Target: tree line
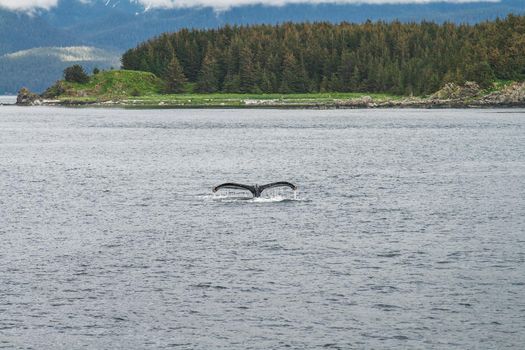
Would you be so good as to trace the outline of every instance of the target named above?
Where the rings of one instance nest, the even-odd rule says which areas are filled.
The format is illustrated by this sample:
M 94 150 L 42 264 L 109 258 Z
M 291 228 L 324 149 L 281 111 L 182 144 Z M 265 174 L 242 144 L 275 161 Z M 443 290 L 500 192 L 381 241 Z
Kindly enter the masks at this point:
M 160 35 L 129 50 L 122 56 L 122 68 L 152 72 L 166 81 L 167 92 L 181 92 L 191 82 L 197 92 L 284 93 L 315 92 L 387 92 L 407 95 L 432 93 L 448 82 L 462 83 L 466 81 L 474 81 L 487 88 L 494 80 L 525 80 L 525 16 L 510 15 L 506 18 L 472 25 L 447 23 L 439 24 L 429 22 L 413 23 L 389 22 L 368 22 L 361 24 L 343 23 L 339 24 L 321 23 L 286 23 L 278 25 L 231 26 L 207 30 L 184 30 Z

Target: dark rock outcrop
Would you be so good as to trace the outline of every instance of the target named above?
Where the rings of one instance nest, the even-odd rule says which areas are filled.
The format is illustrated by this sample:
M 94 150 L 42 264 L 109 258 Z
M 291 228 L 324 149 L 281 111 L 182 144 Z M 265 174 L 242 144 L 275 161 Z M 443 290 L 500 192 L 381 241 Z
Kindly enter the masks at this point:
M 40 96 L 34 93 L 33 93 L 28 89 L 24 87 L 22 88 L 21 88 L 17 96 L 17 99 L 16 104 L 19 105 L 30 105 L 41 104 L 40 101 Z

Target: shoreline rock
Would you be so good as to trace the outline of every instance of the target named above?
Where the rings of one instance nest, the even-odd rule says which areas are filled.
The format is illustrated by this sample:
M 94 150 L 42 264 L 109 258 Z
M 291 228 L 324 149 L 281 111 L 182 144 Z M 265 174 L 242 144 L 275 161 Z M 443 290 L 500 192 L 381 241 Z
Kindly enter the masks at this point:
M 16 104 L 17 105 L 21 105 L 25 106 L 34 105 L 41 105 L 40 95 L 33 93 L 28 89 L 24 87 L 19 90 L 17 97 Z

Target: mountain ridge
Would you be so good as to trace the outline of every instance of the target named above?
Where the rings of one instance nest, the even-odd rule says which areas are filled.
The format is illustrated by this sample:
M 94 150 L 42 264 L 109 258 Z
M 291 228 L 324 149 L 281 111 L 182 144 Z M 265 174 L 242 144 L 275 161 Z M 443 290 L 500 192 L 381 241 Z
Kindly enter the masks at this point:
M 292 4 L 279 7 L 259 5 L 254 5 L 235 7 L 225 11 L 217 12 L 211 8 L 157 9 L 146 10 L 137 3 L 129 1 L 118 2 L 116 6 L 107 6 L 105 1 L 82 2 L 74 0 L 59 1 L 58 6 L 47 11 L 39 11 L 31 15 L 0 9 L 0 29 L 4 35 L 0 39 L 0 54 L 41 46 L 64 46 L 85 45 L 124 50 L 134 46 L 144 40 L 164 32 L 172 32 L 184 28 L 215 28 L 228 24 L 246 25 L 253 24 L 275 24 L 284 22 L 325 21 L 335 23 L 343 21 L 361 23 L 367 20 L 377 20 L 410 22 L 429 21 L 443 22 L 447 21 L 473 23 L 503 17 L 510 13 L 517 14 L 525 14 L 525 5 L 522 0 L 504 0 L 500 2 L 401 4 Z

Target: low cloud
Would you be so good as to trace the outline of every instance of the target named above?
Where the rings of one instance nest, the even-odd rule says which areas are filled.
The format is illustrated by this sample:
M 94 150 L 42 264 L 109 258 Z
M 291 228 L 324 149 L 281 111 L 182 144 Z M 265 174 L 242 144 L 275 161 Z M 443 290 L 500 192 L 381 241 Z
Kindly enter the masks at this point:
M 251 5 L 281 6 L 289 4 L 426 4 L 434 2 L 460 3 L 487 2 L 498 2 L 501 0 L 129 0 L 142 4 L 146 9 L 155 8 L 181 8 L 204 7 L 211 7 L 217 10 L 226 10 L 233 7 Z M 31 11 L 37 9 L 42 9 L 46 10 L 56 6 L 59 0 L 5 0 L 0 0 L 0 7 L 17 11 Z M 103 0 L 60 0 L 61 1 L 77 1 L 85 3 L 92 1 L 101 1 Z M 116 1 L 109 0 L 110 4 Z
M 441 2 L 442 3 L 464 3 L 487 2 L 500 2 L 500 0 L 136 0 L 147 8 L 180 8 L 203 7 L 211 7 L 218 10 L 226 10 L 233 7 L 250 5 L 283 6 L 289 4 L 425 4 Z
M 58 0 L 0 0 L 0 7 L 10 10 L 21 11 L 29 11 L 37 9 L 43 9 L 47 10 L 57 5 Z

